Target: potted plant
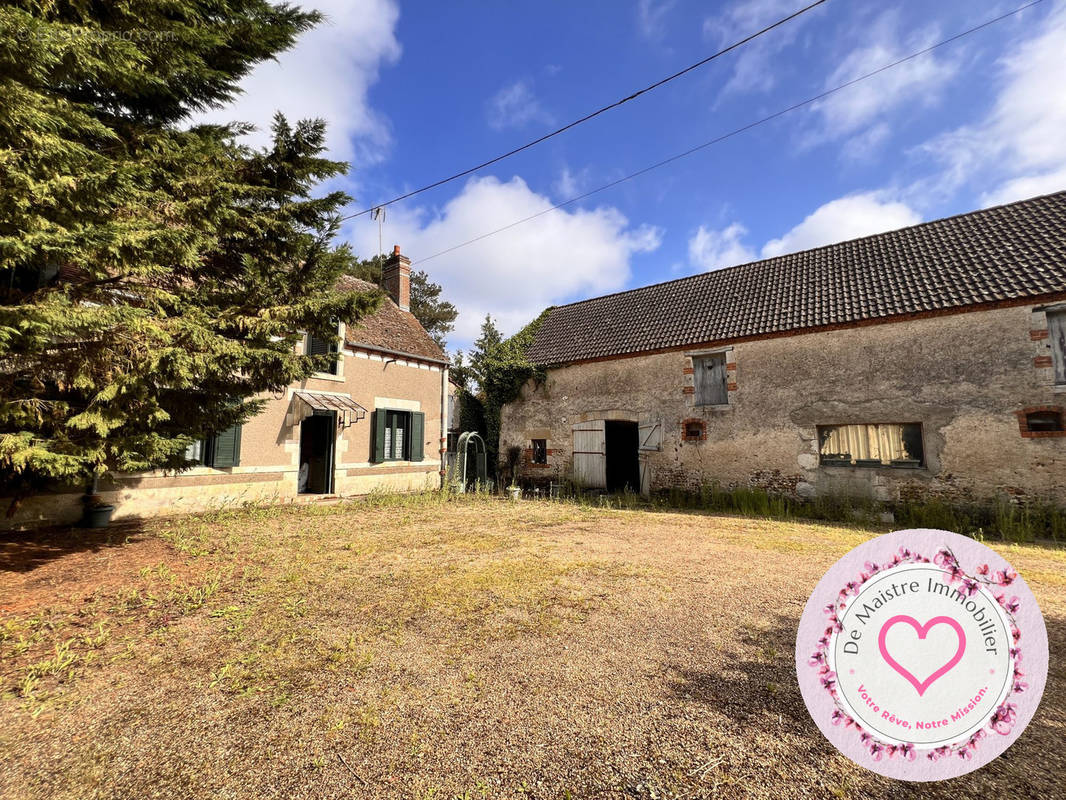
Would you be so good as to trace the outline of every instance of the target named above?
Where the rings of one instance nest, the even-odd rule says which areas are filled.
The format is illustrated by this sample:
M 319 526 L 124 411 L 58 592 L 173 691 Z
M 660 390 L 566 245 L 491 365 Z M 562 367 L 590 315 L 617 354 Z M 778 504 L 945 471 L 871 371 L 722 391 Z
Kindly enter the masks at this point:
M 99 464 L 93 468 L 90 484 L 83 498 L 83 515 L 81 523 L 82 527 L 98 529 L 107 527 L 115 510 L 115 506 L 106 502 L 98 492 L 98 484 L 101 471 Z

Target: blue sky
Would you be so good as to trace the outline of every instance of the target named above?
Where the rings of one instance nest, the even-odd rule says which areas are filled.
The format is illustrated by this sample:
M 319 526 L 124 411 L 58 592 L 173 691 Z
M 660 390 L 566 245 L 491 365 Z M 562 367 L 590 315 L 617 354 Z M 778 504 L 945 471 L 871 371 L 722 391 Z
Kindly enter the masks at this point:
M 451 347 L 467 347 L 488 312 L 509 334 L 552 305 L 877 232 L 1066 187 L 1066 1 L 1053 0 L 794 113 L 574 205 L 437 258 L 420 260 L 760 118 L 1022 4 L 960 0 L 832 1 L 747 46 L 589 123 L 477 174 L 388 208 L 383 233 L 385 250 L 398 243 L 462 310 Z M 398 3 L 393 0 L 304 0 L 331 18 L 275 64 L 264 65 L 245 81 L 243 97 L 211 116 L 266 124 L 276 108 L 293 118 L 320 116 L 330 121 L 330 152 L 353 165 L 343 184 L 361 209 L 489 158 L 642 87 L 803 6 L 804 0 L 754 0 L 720 3 L 637 0 L 517 3 Z M 346 225 L 344 235 L 367 257 L 378 250 L 378 225 L 365 216 Z

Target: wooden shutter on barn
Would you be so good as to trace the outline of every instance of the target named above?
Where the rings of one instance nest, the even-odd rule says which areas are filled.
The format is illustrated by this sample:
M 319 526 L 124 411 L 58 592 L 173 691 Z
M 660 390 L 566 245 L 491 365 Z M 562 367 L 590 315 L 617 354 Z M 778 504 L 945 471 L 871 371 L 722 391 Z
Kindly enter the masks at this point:
M 1054 383 L 1058 385 L 1066 384 L 1066 309 L 1046 313 L 1047 319 L 1054 375 Z
M 693 359 L 696 405 L 723 405 L 728 403 L 726 371 L 726 355 L 722 353 Z
M 424 460 L 424 422 L 425 414 L 421 412 L 411 412 L 410 441 L 410 461 L 420 461 Z
M 574 480 L 580 486 L 591 488 L 606 488 L 605 420 L 593 420 L 576 424 L 572 427 L 573 445 L 573 462 Z
M 661 420 L 640 422 L 638 426 L 639 442 L 639 451 L 658 451 L 662 449 L 662 425 Z

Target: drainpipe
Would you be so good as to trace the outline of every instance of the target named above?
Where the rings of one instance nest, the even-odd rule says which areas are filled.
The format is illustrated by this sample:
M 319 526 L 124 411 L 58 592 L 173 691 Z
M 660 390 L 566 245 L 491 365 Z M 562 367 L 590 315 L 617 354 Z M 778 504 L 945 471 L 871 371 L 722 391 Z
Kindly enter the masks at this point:
M 447 433 L 449 425 L 448 414 L 448 389 L 449 369 L 447 365 L 441 365 L 441 383 L 440 444 L 439 448 L 440 468 L 440 486 L 442 490 L 446 488 L 447 456 L 446 448 L 447 442 Z

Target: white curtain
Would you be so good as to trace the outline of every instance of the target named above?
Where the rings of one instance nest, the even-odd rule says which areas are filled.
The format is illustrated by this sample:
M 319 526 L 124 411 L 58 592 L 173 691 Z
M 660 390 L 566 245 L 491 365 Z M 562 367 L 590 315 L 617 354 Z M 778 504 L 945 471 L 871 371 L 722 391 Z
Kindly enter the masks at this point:
M 827 427 L 828 436 L 823 439 L 820 452 L 824 456 L 850 456 L 851 460 L 874 459 L 887 463 L 895 459 L 902 459 L 908 457 L 903 438 L 904 425 L 900 424 L 852 424 Z

